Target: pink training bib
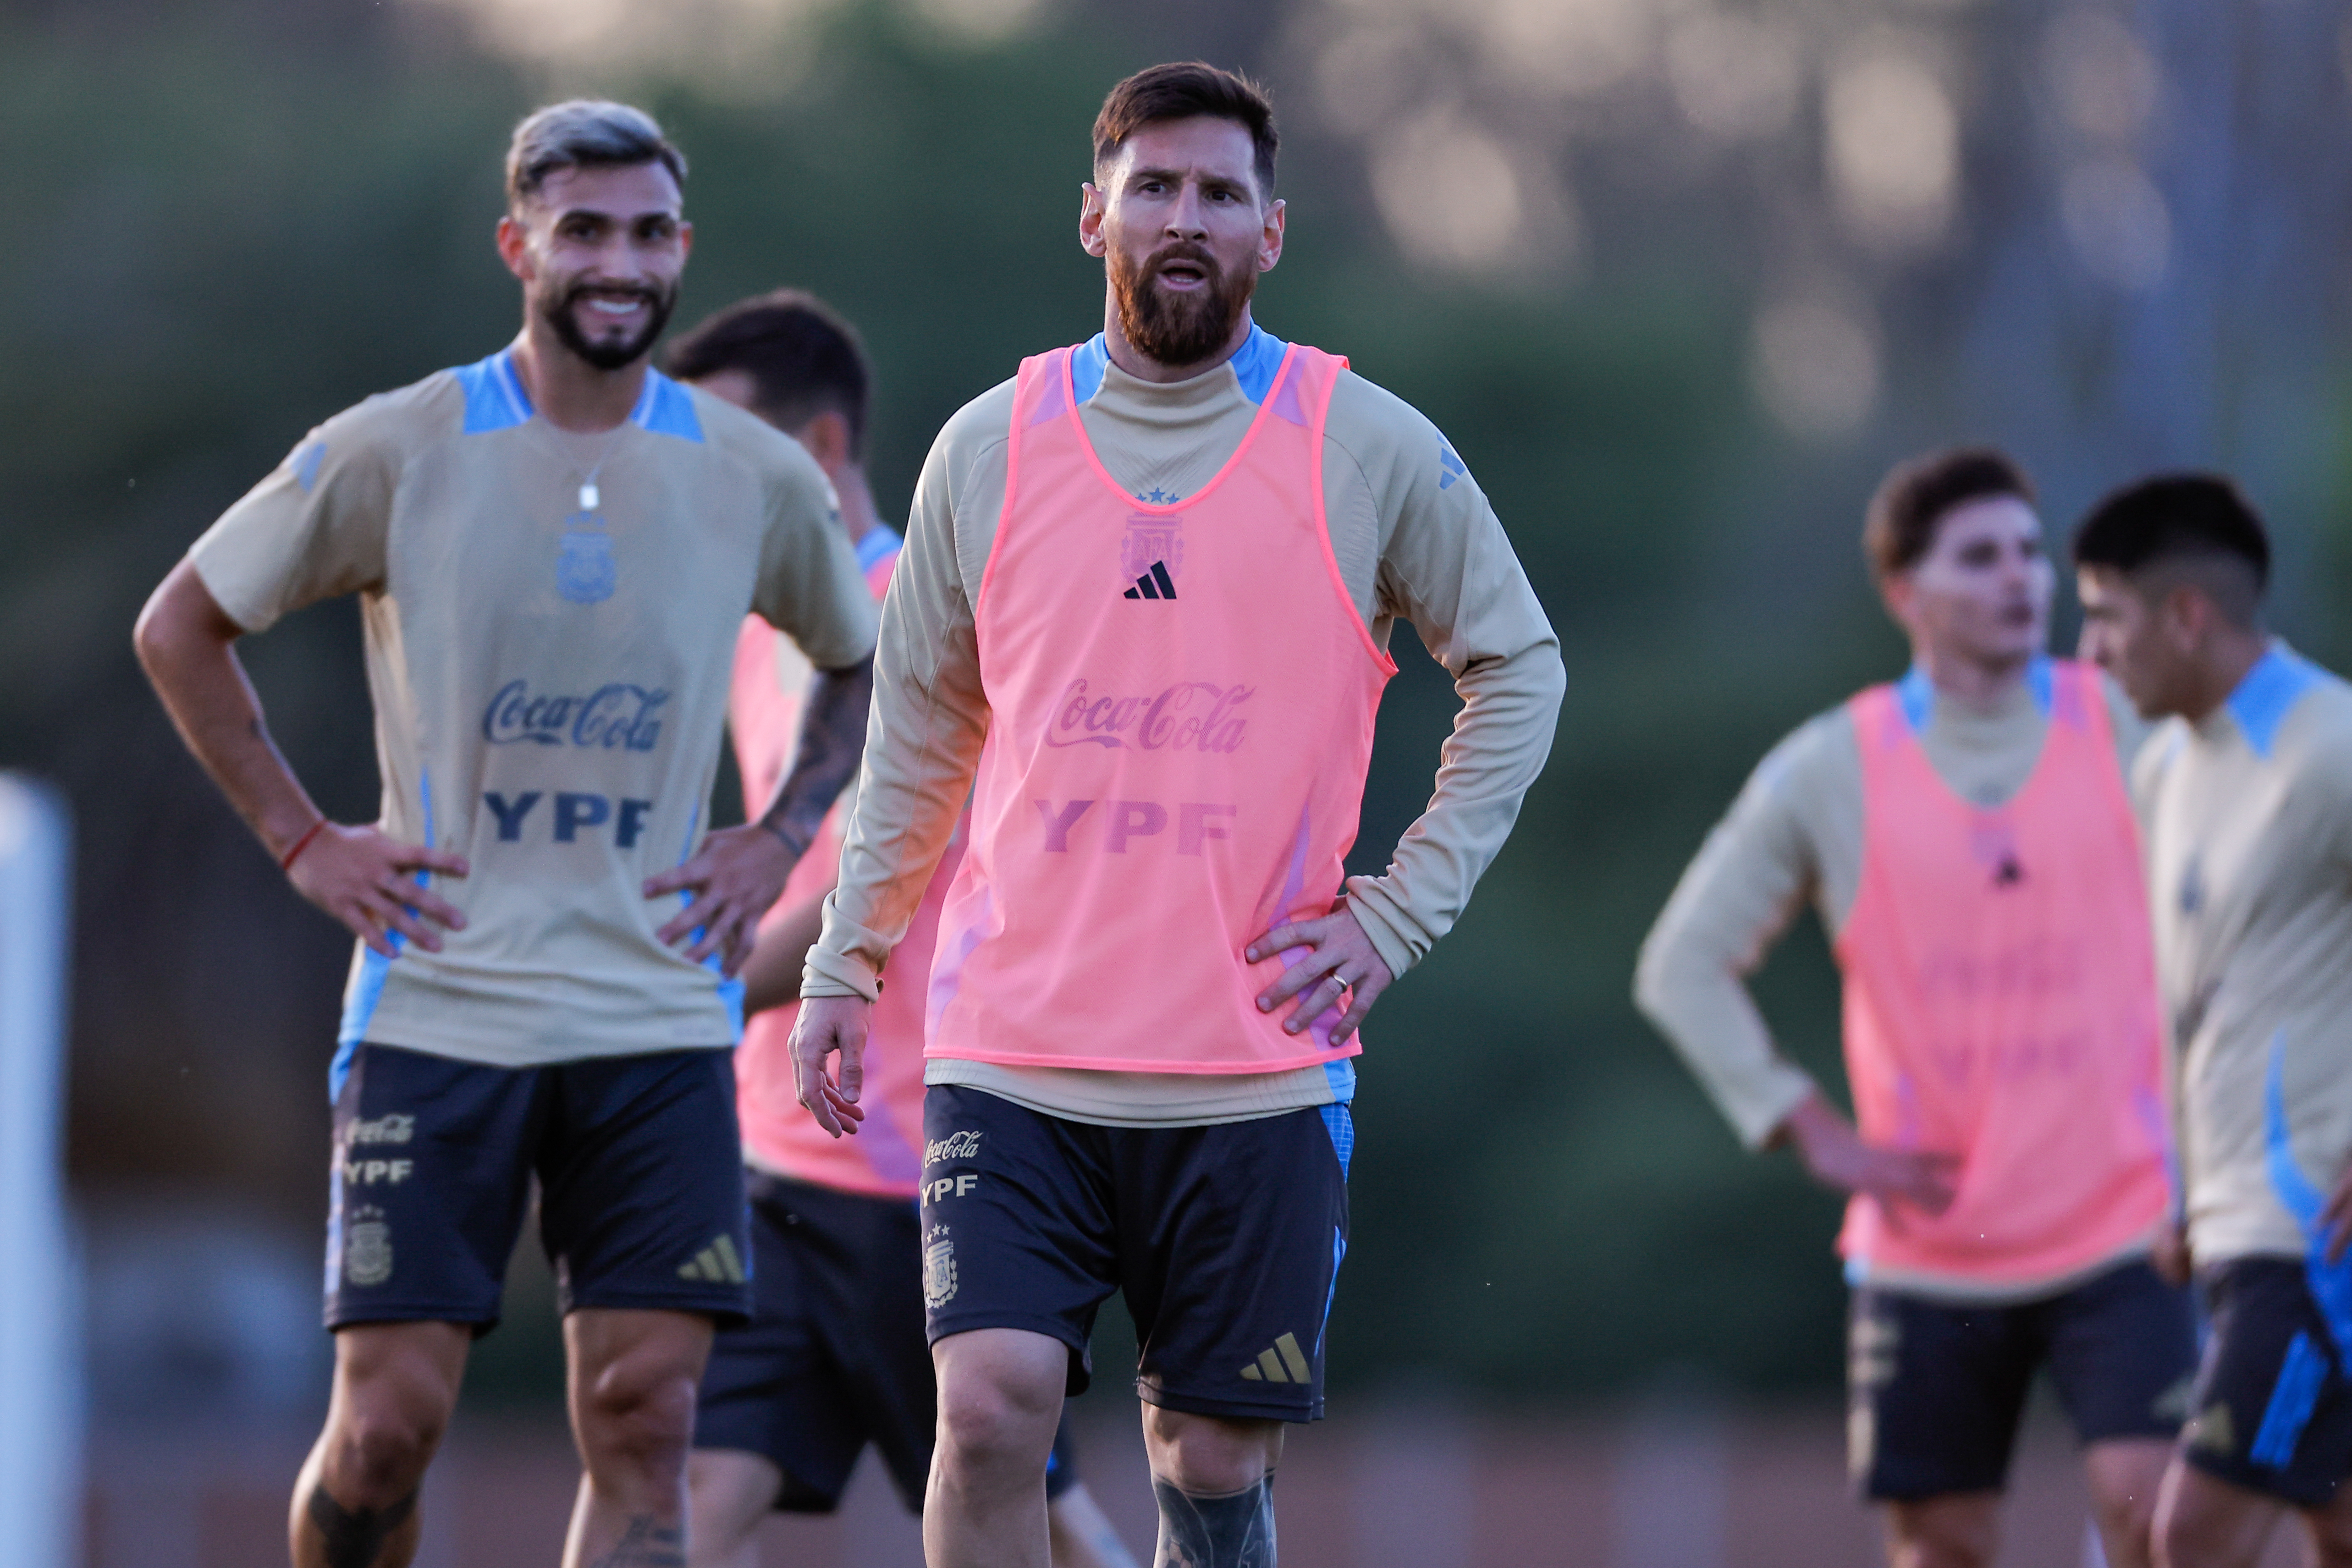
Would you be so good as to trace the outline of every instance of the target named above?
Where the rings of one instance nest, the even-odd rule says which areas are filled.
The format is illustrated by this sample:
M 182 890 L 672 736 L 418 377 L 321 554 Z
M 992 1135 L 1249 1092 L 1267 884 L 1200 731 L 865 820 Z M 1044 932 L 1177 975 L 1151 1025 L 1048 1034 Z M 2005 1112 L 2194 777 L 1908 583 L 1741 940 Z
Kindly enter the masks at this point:
M 922 1159 L 922 1006 L 920 986 L 887 987 L 871 1014 L 862 1104 L 867 1114 L 857 1137 L 837 1139 L 825 1133 L 796 1101 L 787 1045 L 798 1011 L 794 1002 L 748 1019 L 736 1057 L 740 1130 L 749 1161 L 761 1168 L 845 1191 L 889 1197 L 913 1197 L 919 1189 Z M 805 675 L 778 660 L 780 633 L 756 615 L 740 632 L 729 716 L 747 800 L 755 810 L 772 797 L 796 738 L 803 703 Z M 836 806 L 795 868 L 762 928 L 827 887 L 835 874 L 841 849 L 842 810 Z M 963 853 L 961 830 L 943 855 L 898 950 L 911 966 L 928 964 L 946 891 Z M 895 536 L 877 540 L 877 528 L 860 547 L 868 585 L 878 600 L 885 594 L 898 557 Z
M 977 650 L 992 726 L 977 776 L 969 852 L 943 913 L 929 997 L 929 1055 L 1019 1064 L 1128 1071 L 1243 1073 L 1295 1069 L 1354 1055 L 1360 1043 L 1329 1044 L 1336 1009 L 1295 1037 L 1253 999 L 1297 954 L 1248 965 L 1243 947 L 1278 923 L 1328 915 L 1343 888 L 1342 859 L 1354 839 L 1380 694 L 1395 667 L 1358 618 L 1330 549 L 1321 471 L 1326 412 L 1343 360 L 1292 346 L 1234 457 L 1196 496 L 1170 505 L 1147 505 L 1124 493 L 1100 465 L 1079 420 L 1067 348 L 1024 361 L 1016 383 L 1004 507 L 975 611 Z
M 2115 1255 L 2148 1232 L 2167 1207 L 2168 1134 L 2161 1108 L 2161 1039 L 2149 925 L 2135 821 L 2123 786 L 2098 676 L 2090 667 L 2063 661 L 2050 665 L 2050 715 L 2042 752 L 2025 786 L 2004 806 L 1981 810 L 1954 794 L 1930 765 L 1896 687 L 1873 687 L 1851 702 L 1864 782 L 1864 852 L 1858 896 L 1835 950 L 1844 976 L 1844 1050 L 1862 1134 L 1874 1143 L 1962 1155 L 1956 1202 L 1940 1217 L 1858 1196 L 1850 1205 L 1839 1249 L 1865 1273 L 1874 1265 L 2001 1282 L 2053 1278 Z

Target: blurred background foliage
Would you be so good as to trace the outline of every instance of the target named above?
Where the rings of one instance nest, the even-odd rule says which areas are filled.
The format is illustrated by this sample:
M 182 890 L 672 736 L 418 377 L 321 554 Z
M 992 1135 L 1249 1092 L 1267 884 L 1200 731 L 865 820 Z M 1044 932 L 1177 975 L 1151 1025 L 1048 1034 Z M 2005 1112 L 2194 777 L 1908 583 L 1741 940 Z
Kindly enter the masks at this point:
M 939 423 L 1028 354 L 1097 329 L 1101 276 L 1072 242 L 1090 117 L 1112 79 L 1153 59 L 1199 54 L 1261 74 L 1284 113 L 1291 248 L 1258 296 L 1270 329 L 1339 351 L 1439 423 L 1492 497 L 1561 633 L 1571 685 L 1552 763 L 1461 928 L 1375 1015 L 1362 1082 L 1352 1248 L 1332 1333 L 1339 1387 L 1440 1381 L 1504 1404 L 1604 1399 L 1679 1366 L 1751 1396 L 1827 1392 L 1840 1375 L 1833 1205 L 1780 1157 L 1748 1158 L 1626 999 L 1635 946 L 1685 859 L 1772 739 L 1905 657 L 1870 596 L 1854 545 L 1863 499 L 1892 458 L 1961 437 L 2010 442 L 2041 476 L 2057 533 L 2104 487 L 2152 465 L 2221 465 L 2242 474 L 2282 535 L 2284 629 L 2341 666 L 2346 108 L 2339 6 L 2313 0 L 1208 0 L 1178 9 L 1087 0 L 226 0 L 200 8 L 0 0 L 0 122 L 20 225 L 0 264 L 16 304 L 0 323 L 0 761 L 60 779 L 80 820 L 71 1159 L 91 1214 L 215 1207 L 311 1249 L 323 1215 L 324 1072 L 348 944 L 293 895 L 177 746 L 131 659 L 128 629 L 142 597 L 200 529 L 321 418 L 367 394 L 483 355 L 513 331 L 516 297 L 490 246 L 505 131 L 535 101 L 584 89 L 645 101 L 690 152 L 698 246 L 678 321 L 785 282 L 816 288 L 860 324 L 878 370 L 871 469 L 887 512 L 900 508 Z M 338 604 L 306 612 L 246 649 L 280 742 L 331 812 L 368 817 L 376 789 L 354 614 Z M 1452 691 L 1410 645 L 1385 708 L 1358 863 L 1376 865 L 1424 800 Z M 1787 1048 L 1840 1093 L 1833 975 L 1809 915 L 1759 980 Z M 551 1396 L 552 1321 L 531 1283 L 481 1364 L 491 1392 Z

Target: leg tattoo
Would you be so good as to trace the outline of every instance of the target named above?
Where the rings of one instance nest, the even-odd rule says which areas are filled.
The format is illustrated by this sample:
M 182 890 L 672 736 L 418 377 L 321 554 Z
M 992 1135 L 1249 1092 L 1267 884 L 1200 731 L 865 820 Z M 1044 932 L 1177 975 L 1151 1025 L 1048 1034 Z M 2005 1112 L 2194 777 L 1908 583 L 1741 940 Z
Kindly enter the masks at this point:
M 632 1516 L 623 1539 L 609 1552 L 596 1558 L 589 1568 L 685 1568 L 684 1531 L 679 1526 L 661 1526 L 651 1515 Z
M 1276 1530 L 1269 1474 L 1242 1491 L 1223 1496 L 1206 1497 L 1189 1495 L 1158 1476 L 1152 1479 L 1160 1523 L 1155 1568 L 1276 1568 Z
M 418 1498 L 415 1492 L 382 1509 L 344 1510 L 320 1484 L 315 1485 L 306 1509 L 309 1518 L 323 1537 L 326 1561 L 331 1568 L 373 1568 L 387 1540 L 411 1517 Z

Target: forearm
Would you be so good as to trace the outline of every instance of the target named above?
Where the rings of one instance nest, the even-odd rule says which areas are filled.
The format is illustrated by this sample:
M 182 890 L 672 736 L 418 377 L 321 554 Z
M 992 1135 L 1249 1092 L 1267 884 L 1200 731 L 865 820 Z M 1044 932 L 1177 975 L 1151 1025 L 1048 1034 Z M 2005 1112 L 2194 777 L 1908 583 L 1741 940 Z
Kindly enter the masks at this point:
M 1817 1094 L 1811 1078 L 1781 1056 L 1738 969 L 1695 943 L 1689 929 L 1663 918 L 1643 948 L 1637 971 L 1635 998 L 1638 1007 L 1668 1040 L 1747 1147 L 1756 1150 L 1771 1143 L 1795 1111 Z
M 233 648 L 240 629 L 222 611 L 184 560 L 168 576 L 144 608 L 134 632 L 136 653 L 188 749 L 273 856 L 282 856 L 318 823 L 321 815 L 268 736 L 258 697 Z
M 807 953 L 821 934 L 824 896 L 820 894 L 786 907 L 781 906 L 759 929 L 753 952 L 740 975 L 744 983 L 744 1010 L 749 1016 L 798 1000 Z
M 817 671 L 810 684 L 792 768 L 756 821 L 779 839 L 798 857 L 814 841 L 828 810 L 856 772 L 866 740 L 867 712 L 874 686 L 874 666 L 871 659 L 846 669 Z
M 1472 664 L 1455 680 L 1463 703 L 1446 743 L 1430 804 L 1400 841 L 1390 867 L 1382 876 L 1352 878 L 1348 887 L 1351 904 L 1391 970 L 1400 977 L 1455 924 L 1475 884 L 1507 839 L 1528 790 L 1548 758 L 1566 681 L 1555 643 L 1548 638 L 1505 657 Z

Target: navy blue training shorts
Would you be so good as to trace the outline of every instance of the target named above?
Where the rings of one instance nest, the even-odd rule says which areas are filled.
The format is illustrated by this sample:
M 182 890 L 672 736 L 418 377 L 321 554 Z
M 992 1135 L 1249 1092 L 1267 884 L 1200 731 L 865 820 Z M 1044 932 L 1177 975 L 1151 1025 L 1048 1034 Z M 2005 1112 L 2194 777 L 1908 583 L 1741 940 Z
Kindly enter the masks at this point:
M 2210 1327 L 2179 1452 L 2186 1464 L 2218 1479 L 2307 1510 L 2327 1503 L 2352 1468 L 2352 1385 L 2306 1282 L 2302 1259 L 2252 1257 L 2225 1261 L 2200 1272 Z
M 721 1048 L 591 1059 L 534 1068 L 501 1068 L 365 1042 L 357 1047 L 335 1103 L 325 1314 L 329 1328 L 372 1322 L 436 1321 L 472 1324 L 479 1334 L 497 1325 L 507 1268 L 538 1180 L 541 1238 L 558 1281 L 560 1308 L 663 1309 L 739 1322 L 749 1308 L 747 1224 L 730 1051 Z
M 1140 1128 L 1102 1126 L 1049 1116 L 969 1085 L 933 1085 L 926 1092 L 922 1281 L 930 1341 L 981 1328 L 1011 1327 L 1050 1335 L 1069 1347 L 1068 1393 L 1082 1393 L 1092 1375 L 1087 1344 L 1097 1306 L 1114 1289 L 1122 1291 L 1139 1336 L 1138 1396 L 1165 1408 L 1234 1419 L 1316 1420 L 1324 1413 L 1324 1331 L 1348 1235 L 1347 1164 L 1354 1136 L 1349 1108 L 1337 1104 L 1212 1125 Z
M 718 1333 L 697 1406 L 696 1448 L 752 1451 L 774 1463 L 784 1477 L 772 1507 L 784 1512 L 831 1513 L 868 1442 L 877 1449 L 905 1506 L 920 1512 L 935 1438 L 937 1393 L 924 1327 L 919 1215 L 914 1199 L 858 1195 L 753 1170 L 746 1175 L 752 1206 L 753 1304 L 750 1322 Z M 1047 1466 L 1047 1498 L 1057 1496 L 1077 1479 L 1066 1418 Z
M 1849 1460 L 1854 1481 L 1866 1497 L 1884 1501 L 2001 1490 L 2034 1373 L 2045 1366 L 2079 1440 L 2084 1444 L 2137 1437 L 2168 1441 L 2179 1432 L 2196 1362 L 2195 1325 L 2188 1292 L 2165 1284 L 2145 1260 L 2111 1268 L 2057 1295 L 2021 1302 L 1985 1305 L 1955 1303 L 1891 1289 L 1862 1288 L 1853 1294 L 1849 1345 Z

